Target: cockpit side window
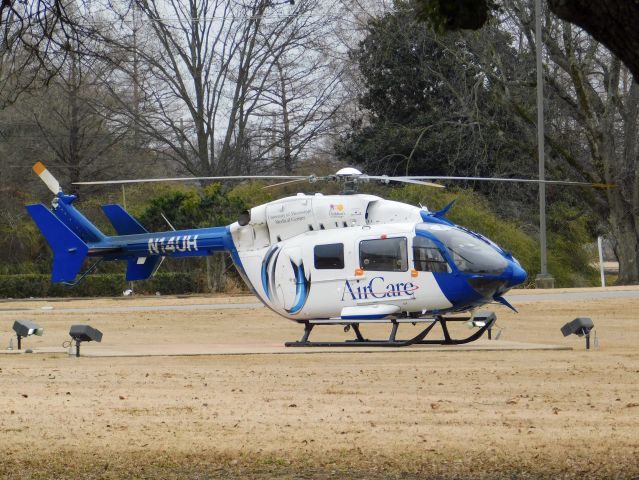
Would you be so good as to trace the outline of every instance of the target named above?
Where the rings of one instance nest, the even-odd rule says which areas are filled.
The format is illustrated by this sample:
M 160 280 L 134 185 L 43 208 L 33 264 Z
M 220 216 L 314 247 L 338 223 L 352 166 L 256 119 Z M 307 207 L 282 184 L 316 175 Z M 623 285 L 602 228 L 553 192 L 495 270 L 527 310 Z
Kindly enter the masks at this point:
M 480 274 L 499 275 L 507 268 L 508 264 L 507 260 L 498 248 L 493 246 L 481 237 L 459 228 L 433 224 L 421 224 L 420 229 L 426 230 L 443 244 L 449 253 L 456 267 L 462 272 Z
M 414 269 L 418 271 L 433 272 L 450 272 L 450 267 L 440 251 L 433 241 L 423 236 L 416 236 L 413 240 L 413 253 Z
M 370 271 L 408 271 L 407 244 L 407 240 L 402 236 L 397 238 L 393 238 L 366 240 L 360 241 L 360 267 L 365 270 Z

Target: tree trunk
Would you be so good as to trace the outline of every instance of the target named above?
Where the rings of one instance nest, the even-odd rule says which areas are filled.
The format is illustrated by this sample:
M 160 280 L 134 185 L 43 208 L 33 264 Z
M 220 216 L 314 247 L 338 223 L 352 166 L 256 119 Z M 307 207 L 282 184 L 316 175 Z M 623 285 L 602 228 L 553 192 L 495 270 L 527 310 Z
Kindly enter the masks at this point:
M 639 264 L 637 260 L 639 257 L 639 237 L 634 226 L 634 222 L 629 214 L 624 214 L 624 212 L 611 212 L 611 228 L 615 243 L 614 250 L 619 262 L 619 273 L 616 284 L 621 285 L 635 284 L 639 283 Z
M 287 88 L 283 70 L 278 60 L 276 61 L 280 82 L 280 92 L 282 108 L 283 136 L 282 140 L 284 172 L 290 175 L 293 171 L 293 164 L 291 142 L 291 137 Z
M 79 119 L 79 97 L 78 60 L 75 54 L 70 54 L 70 69 L 69 73 L 68 86 L 65 93 L 68 100 L 68 142 L 67 159 L 60 159 L 69 166 L 69 175 L 70 185 L 81 180 L 81 163 L 79 143 L 80 128 Z M 77 189 L 74 185 L 73 192 L 77 193 Z

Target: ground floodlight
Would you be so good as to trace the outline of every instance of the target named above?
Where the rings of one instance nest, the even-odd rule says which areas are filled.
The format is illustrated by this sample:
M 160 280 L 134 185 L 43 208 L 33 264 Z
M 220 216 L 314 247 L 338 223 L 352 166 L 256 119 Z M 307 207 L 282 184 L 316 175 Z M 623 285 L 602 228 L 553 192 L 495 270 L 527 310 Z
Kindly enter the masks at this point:
M 101 342 L 102 336 L 102 332 L 88 325 L 72 325 L 70 329 L 69 334 L 76 343 L 76 357 L 80 357 L 80 343 L 85 342 L 92 341 Z
M 586 336 L 586 349 L 590 349 L 590 332 L 594 327 L 594 323 L 590 317 L 579 317 L 561 327 L 561 331 L 564 336 L 565 337 L 569 335 L 574 334 L 578 336 Z
M 22 349 L 21 348 L 21 339 L 28 336 L 33 335 L 42 336 L 44 329 L 35 323 L 31 321 L 27 320 L 16 320 L 13 325 L 13 329 L 16 333 L 18 345 L 18 350 Z

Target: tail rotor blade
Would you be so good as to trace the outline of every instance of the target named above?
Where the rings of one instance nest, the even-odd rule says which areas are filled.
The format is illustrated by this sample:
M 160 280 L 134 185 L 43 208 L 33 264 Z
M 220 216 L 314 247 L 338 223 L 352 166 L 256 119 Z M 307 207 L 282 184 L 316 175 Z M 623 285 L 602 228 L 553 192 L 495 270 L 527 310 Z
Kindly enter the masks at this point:
M 43 163 L 37 162 L 32 168 L 33 170 L 47 186 L 50 190 L 52 192 L 56 195 L 62 190 L 58 181 L 47 169 Z

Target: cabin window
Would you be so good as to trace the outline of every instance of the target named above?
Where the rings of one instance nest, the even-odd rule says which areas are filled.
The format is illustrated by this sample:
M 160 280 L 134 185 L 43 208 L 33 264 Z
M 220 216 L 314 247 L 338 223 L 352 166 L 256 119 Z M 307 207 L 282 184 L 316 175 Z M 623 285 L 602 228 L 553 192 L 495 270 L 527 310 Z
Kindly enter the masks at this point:
M 408 267 L 407 252 L 407 241 L 403 236 L 398 238 L 393 238 L 369 240 L 360 241 L 360 267 L 365 270 L 372 271 L 407 271 Z
M 414 269 L 418 271 L 433 272 L 449 272 L 450 270 L 447 262 L 441 252 L 433 241 L 425 237 L 417 236 L 413 240 L 413 249 Z
M 316 269 L 344 269 L 344 245 L 341 243 L 332 244 L 316 245 L 314 248 L 314 265 Z

